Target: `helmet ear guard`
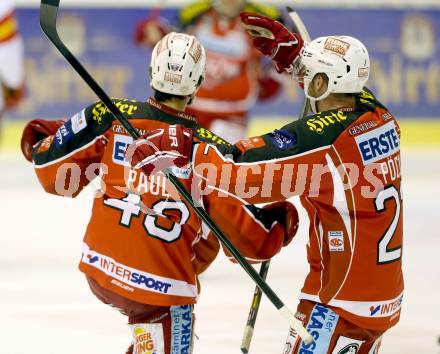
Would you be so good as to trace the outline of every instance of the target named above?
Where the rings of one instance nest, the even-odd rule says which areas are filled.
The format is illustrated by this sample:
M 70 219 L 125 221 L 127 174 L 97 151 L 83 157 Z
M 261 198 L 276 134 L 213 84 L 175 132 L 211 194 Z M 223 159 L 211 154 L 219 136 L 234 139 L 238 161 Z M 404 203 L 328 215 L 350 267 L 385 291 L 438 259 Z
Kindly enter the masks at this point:
M 301 65 L 305 68 L 304 81 L 304 89 L 306 97 L 310 99 L 313 112 L 316 113 L 316 102 L 325 99 L 332 93 L 355 93 L 360 92 L 366 83 L 369 76 L 370 62 L 368 52 L 364 45 L 358 40 L 352 37 L 346 36 L 332 36 L 328 37 L 320 37 L 314 40 L 305 46 L 301 56 Z M 310 96 L 309 91 L 309 87 L 316 75 L 321 73 L 325 74 L 328 78 L 327 90 L 321 96 L 317 97 Z

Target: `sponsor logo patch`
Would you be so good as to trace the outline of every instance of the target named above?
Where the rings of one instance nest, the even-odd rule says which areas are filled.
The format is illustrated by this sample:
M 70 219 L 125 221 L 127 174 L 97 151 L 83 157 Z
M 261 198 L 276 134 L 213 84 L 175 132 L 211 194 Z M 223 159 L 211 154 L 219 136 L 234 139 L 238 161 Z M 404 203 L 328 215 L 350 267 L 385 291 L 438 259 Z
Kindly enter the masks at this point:
M 164 353 L 164 340 L 163 327 L 161 323 L 152 324 L 141 324 L 131 325 L 132 327 L 134 339 L 133 346 L 134 344 L 134 353 L 139 354 L 156 354 Z
M 329 250 L 332 252 L 340 252 L 344 251 L 344 244 L 343 231 L 330 231 L 328 232 L 329 246 Z
M 363 77 L 368 77 L 369 75 L 369 68 L 367 67 L 363 68 L 359 68 L 358 71 L 358 77 L 362 78 Z
M 337 54 L 341 56 L 345 56 L 347 51 L 350 47 L 350 44 L 342 40 L 335 37 L 330 37 L 328 38 L 327 38 L 324 44 L 324 49 L 328 50 Z
M 114 137 L 114 141 L 112 157 L 112 161 L 116 164 L 129 167 L 129 163 L 125 159 L 125 154 L 128 147 L 133 141 L 133 139 L 131 136 L 115 134 Z
M 400 150 L 400 139 L 395 123 L 391 121 L 385 125 L 363 134 L 355 137 L 356 142 L 364 164 L 365 165 L 382 160 L 396 153 Z
M 100 256 L 94 253 L 89 253 L 83 256 L 83 262 L 101 270 L 107 274 L 112 276 L 124 282 L 129 285 L 137 285 L 137 287 L 144 290 L 153 291 L 158 293 L 167 294 L 173 285 L 170 283 L 157 279 L 153 275 L 146 273 L 142 273 L 139 271 L 135 271 L 122 264 L 116 262 L 112 259 L 104 256 Z
M 322 134 L 327 127 L 331 126 L 344 121 L 348 118 L 346 114 L 342 111 L 334 112 L 327 115 L 322 115 L 318 114 L 307 120 L 306 123 L 310 131 L 318 134 Z
M 207 129 L 200 127 L 199 127 L 195 133 L 196 137 L 203 141 L 212 143 L 216 145 L 232 145 L 227 142 L 228 141 L 223 140 L 223 139 Z
M 182 69 L 182 65 L 181 64 L 171 63 L 169 64 L 170 70 L 175 71 L 180 71 Z
M 120 112 L 128 116 L 132 116 L 138 108 L 134 103 L 138 102 L 135 100 L 121 99 L 117 99 L 113 98 L 112 100 L 117 108 L 118 108 Z M 93 107 L 91 112 L 92 114 L 92 119 L 98 124 L 102 124 L 104 118 L 107 113 L 110 113 L 110 110 L 101 102 L 97 102 Z M 110 119 L 113 120 L 113 116 L 106 116 Z
M 47 137 L 46 137 L 40 145 L 38 149 L 38 153 L 42 153 L 48 151 L 50 147 L 51 146 L 54 139 L 54 136 L 52 135 Z
M 381 115 L 382 120 L 386 122 L 387 121 L 393 118 L 392 114 L 388 112 L 386 112 Z
M 332 352 L 332 354 L 357 354 L 359 350 L 362 345 L 363 341 L 347 337 L 340 335 Z
M 193 309 L 192 305 L 185 305 L 181 306 L 171 306 L 170 310 L 171 314 L 171 354 L 191 353 L 192 340 L 193 334 L 193 318 L 192 313 Z
M 357 344 L 350 344 L 340 350 L 339 352 L 338 350 L 338 354 L 355 354 L 357 353 L 359 349 L 359 345 Z
M 236 143 L 236 145 L 243 153 L 249 150 L 260 148 L 266 146 L 266 144 L 263 138 L 259 136 L 255 137 L 253 137 L 248 139 L 242 140 Z
M 189 179 L 191 174 L 191 168 L 184 168 L 186 167 L 181 168 L 174 166 L 171 169 L 173 175 L 179 178 L 184 179 Z
M 308 354 L 327 353 L 331 338 L 335 330 L 339 317 L 335 312 L 321 304 L 316 304 L 313 309 L 306 327 L 307 330 L 313 338 L 314 342 L 307 344 L 302 341 L 298 352 L 302 354 Z
M 73 133 L 76 134 L 85 128 L 86 128 L 87 124 L 86 118 L 85 115 L 85 110 L 82 110 L 82 111 L 78 113 L 71 118 L 71 124 Z
M 398 311 L 401 307 L 403 299 L 403 295 L 396 300 L 389 302 L 381 304 L 375 305 L 370 306 L 370 316 L 372 317 L 377 316 L 382 317 L 391 315 Z
M 378 125 L 375 121 L 371 120 L 370 121 L 364 122 L 362 123 L 349 128 L 348 131 L 351 136 L 354 136 L 372 129 L 378 126 Z
M 181 83 L 182 79 L 182 75 L 178 74 L 171 73 L 169 72 L 165 72 L 164 79 L 164 80 L 169 82 L 178 84 Z
M 199 42 L 194 39 L 190 48 L 189 53 L 193 59 L 196 64 L 197 64 L 200 59 L 202 55 L 202 48 Z
M 297 138 L 295 134 L 283 129 L 284 130 L 276 130 L 271 133 L 270 134 L 274 146 L 281 150 L 286 150 L 296 145 L 297 143 Z
M 74 134 L 72 130 L 71 121 L 68 121 L 58 129 L 55 135 L 55 139 L 54 141 L 56 146 L 61 146 L 65 144 L 71 140 Z

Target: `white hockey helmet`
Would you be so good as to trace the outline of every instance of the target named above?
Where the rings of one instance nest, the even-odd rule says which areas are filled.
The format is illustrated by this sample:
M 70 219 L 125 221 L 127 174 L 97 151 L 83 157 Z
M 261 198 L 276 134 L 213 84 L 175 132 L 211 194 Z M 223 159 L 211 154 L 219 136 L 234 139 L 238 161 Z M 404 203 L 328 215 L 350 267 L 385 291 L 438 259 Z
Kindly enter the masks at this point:
M 163 37 L 154 47 L 151 58 L 150 71 L 151 86 L 158 91 L 179 96 L 186 96 L 194 94 L 203 81 L 205 76 L 206 56 L 204 48 L 197 39 L 193 36 L 181 33 L 172 32 Z
M 361 91 L 369 78 L 370 66 L 369 54 L 366 48 L 360 41 L 355 38 L 347 36 L 329 36 L 327 37 L 320 37 L 307 44 L 302 53 L 301 62 L 304 72 L 304 88 L 305 94 L 311 101 L 312 110 L 316 113 L 316 102 L 326 98 L 331 93 L 356 93 Z M 309 86 L 316 74 L 323 73 L 327 75 L 328 79 L 328 86 L 326 91 L 319 97 L 311 97 L 309 94 Z

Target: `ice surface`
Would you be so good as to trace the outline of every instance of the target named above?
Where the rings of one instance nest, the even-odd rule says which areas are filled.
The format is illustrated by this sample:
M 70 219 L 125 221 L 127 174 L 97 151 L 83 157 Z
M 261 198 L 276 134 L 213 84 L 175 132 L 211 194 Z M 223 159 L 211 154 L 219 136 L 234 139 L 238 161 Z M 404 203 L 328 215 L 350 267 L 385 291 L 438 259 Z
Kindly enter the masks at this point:
M 2 204 L 0 215 L 1 234 L 0 239 L 0 302 L 1 306 L 0 325 L 0 354 L 123 354 L 130 342 L 129 332 L 122 315 L 98 301 L 89 291 L 83 275 L 77 270 L 83 233 L 90 213 L 92 195 L 89 190 L 73 201 L 45 194 L 39 186 L 31 165 L 22 160 L 20 156 L 2 154 L 0 158 L 0 196 Z M 440 289 L 440 186 L 440 151 L 419 151 L 403 151 L 405 226 L 404 260 L 406 288 L 401 322 L 385 336 L 380 354 L 439 354 L 437 338 L 440 333 L 440 310 L 438 305 Z M 194 354 L 219 353 L 239 353 L 241 338 L 253 292 L 254 285 L 240 268 L 219 257 L 215 264 L 201 277 L 202 293 L 196 309 L 196 332 L 199 338 L 195 344 Z M 306 239 L 303 225 L 299 237 L 272 262 L 268 278 L 269 283 L 292 310 L 296 308 L 296 299 L 307 269 L 305 254 Z M 251 348 L 251 354 L 281 353 L 287 333 L 287 325 L 267 300 L 263 299 Z

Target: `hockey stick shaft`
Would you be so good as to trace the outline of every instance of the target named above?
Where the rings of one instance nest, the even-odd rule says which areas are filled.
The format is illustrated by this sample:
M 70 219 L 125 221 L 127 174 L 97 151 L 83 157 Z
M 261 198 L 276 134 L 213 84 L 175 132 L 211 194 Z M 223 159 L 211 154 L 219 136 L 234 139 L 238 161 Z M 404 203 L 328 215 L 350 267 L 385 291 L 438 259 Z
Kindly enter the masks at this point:
M 309 33 L 304 23 L 299 15 L 292 7 L 288 6 L 286 8 L 288 14 L 295 26 L 298 31 L 299 34 L 305 41 L 310 42 L 311 38 Z M 300 118 L 301 118 L 305 117 L 308 112 L 310 103 L 309 99 L 305 99 L 303 102 L 300 113 Z
M 73 68 L 89 86 L 114 116 L 134 139 L 139 138 L 139 134 L 136 130 L 114 104 L 110 98 L 64 44 L 59 37 L 56 26 L 57 16 L 60 0 L 42 0 L 40 10 L 40 24 L 43 31 L 54 45 Z M 282 316 L 286 318 L 290 324 L 306 342 L 311 343 L 313 340 L 299 321 L 295 317 L 271 288 L 247 262 L 237 249 L 212 220 L 203 208 L 195 205 L 191 195 L 177 178 L 170 174 L 166 174 L 170 181 L 175 187 L 181 195 L 191 206 L 200 218 L 228 250 L 278 310 Z
M 254 329 L 258 313 L 262 295 L 260 288 L 256 285 L 255 289 L 245 329 L 243 335 L 241 347 L 241 351 L 245 354 L 249 353 L 250 344 L 252 339 Z M 269 260 L 262 263 L 260 269 L 259 274 L 262 279 L 266 280 L 266 279 L 270 264 L 270 260 Z
M 259 288 L 256 287 L 249 312 L 248 318 L 245 329 L 243 335 L 241 347 L 241 351 L 245 354 L 249 352 L 250 345 L 252 338 L 255 324 L 258 312 L 262 294 Z M 286 9 L 289 15 L 299 34 L 305 41 L 310 42 L 311 38 L 307 29 L 304 23 L 299 15 L 293 8 L 288 6 Z M 305 117 L 307 115 L 309 108 L 309 99 L 305 98 L 303 101 L 300 112 L 299 117 L 300 119 Z M 267 279 L 266 278 L 270 263 L 267 261 L 262 263 L 260 270 L 260 275 L 263 279 Z

